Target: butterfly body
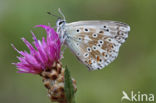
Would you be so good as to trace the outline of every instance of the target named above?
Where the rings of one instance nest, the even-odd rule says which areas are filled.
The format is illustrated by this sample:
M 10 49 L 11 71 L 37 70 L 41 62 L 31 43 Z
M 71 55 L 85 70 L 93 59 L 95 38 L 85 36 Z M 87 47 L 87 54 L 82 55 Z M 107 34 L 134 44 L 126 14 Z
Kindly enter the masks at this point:
M 126 39 L 128 36 L 128 32 L 130 31 L 130 27 L 126 24 L 121 22 L 111 21 L 100 21 L 96 20 L 94 21 L 81 21 L 69 23 L 64 22 L 62 25 L 58 25 L 57 31 L 62 39 L 62 40 L 66 46 L 67 45 L 68 47 L 79 60 L 89 68 L 89 70 L 93 70 L 102 69 L 113 61 L 115 60 L 115 59 L 118 55 L 119 49 L 122 43 L 124 43 Z

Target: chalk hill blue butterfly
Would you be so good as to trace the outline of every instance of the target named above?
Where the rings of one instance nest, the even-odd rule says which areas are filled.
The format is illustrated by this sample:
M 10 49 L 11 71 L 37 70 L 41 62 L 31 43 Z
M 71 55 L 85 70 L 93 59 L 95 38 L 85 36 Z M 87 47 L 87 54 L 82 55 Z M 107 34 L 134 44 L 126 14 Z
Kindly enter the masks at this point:
M 63 13 L 59 10 L 60 14 L 63 16 L 63 20 L 59 18 L 56 23 L 57 28 L 57 32 L 59 35 L 62 43 L 68 47 L 78 59 L 80 61 L 87 66 L 89 70 L 98 70 L 103 68 L 115 60 L 115 59 L 118 55 L 120 46 L 124 43 L 128 36 L 128 32 L 130 31 L 130 26 L 124 23 L 116 21 L 101 20 L 81 21 L 74 22 L 70 23 L 66 23 L 65 17 L 64 17 Z

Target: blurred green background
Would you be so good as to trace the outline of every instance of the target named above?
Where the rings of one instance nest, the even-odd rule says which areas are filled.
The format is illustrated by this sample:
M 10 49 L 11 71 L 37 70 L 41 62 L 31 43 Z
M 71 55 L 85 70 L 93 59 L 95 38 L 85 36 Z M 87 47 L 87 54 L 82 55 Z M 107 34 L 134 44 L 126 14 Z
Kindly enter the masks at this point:
M 17 74 L 15 66 L 10 63 L 17 62 L 16 56 L 19 55 L 12 48 L 10 45 L 12 43 L 20 50 L 28 50 L 25 45 L 19 38 L 24 37 L 31 42 L 32 40 L 30 30 L 32 30 L 36 33 L 37 37 L 41 39 L 42 36 L 45 36 L 45 32 L 40 28 L 33 28 L 33 26 L 40 24 L 47 24 L 49 23 L 53 26 L 55 26 L 56 18 L 49 15 L 45 12 L 50 11 L 57 14 L 57 8 L 61 8 L 68 22 L 83 20 L 91 20 L 95 19 L 104 20 L 113 20 L 125 22 L 131 26 L 131 31 L 127 40 L 120 49 L 119 55 L 117 59 L 112 63 L 108 66 L 102 70 L 98 71 L 88 71 L 86 67 L 78 61 L 68 49 L 65 50 L 64 58 L 62 61 L 64 65 L 68 65 L 72 76 L 77 80 L 77 84 L 78 90 L 76 94 L 76 103 L 120 103 L 121 98 L 123 89 L 129 94 L 132 90 L 136 92 L 146 93 L 147 94 L 152 93 L 156 95 L 156 28 L 156 0 L 0 0 L 0 103 L 51 103 L 47 95 L 47 90 L 45 89 L 39 76 L 28 74 Z M 130 102 L 124 101 L 123 103 L 132 103 Z

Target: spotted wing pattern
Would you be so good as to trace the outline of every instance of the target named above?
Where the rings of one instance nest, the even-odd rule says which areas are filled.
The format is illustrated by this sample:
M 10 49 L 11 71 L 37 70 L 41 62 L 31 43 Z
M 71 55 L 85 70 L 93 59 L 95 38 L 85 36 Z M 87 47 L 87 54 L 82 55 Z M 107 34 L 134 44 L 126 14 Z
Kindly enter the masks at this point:
M 67 36 L 66 43 L 66 44 L 82 63 L 86 65 L 89 69 L 90 70 L 95 70 L 104 68 L 106 66 L 112 62 L 118 55 L 119 49 L 122 43 L 124 43 L 127 37 L 128 37 L 128 33 L 130 29 L 130 27 L 126 24 L 120 22 L 110 21 L 81 21 L 79 22 L 71 23 L 66 25 L 65 32 Z

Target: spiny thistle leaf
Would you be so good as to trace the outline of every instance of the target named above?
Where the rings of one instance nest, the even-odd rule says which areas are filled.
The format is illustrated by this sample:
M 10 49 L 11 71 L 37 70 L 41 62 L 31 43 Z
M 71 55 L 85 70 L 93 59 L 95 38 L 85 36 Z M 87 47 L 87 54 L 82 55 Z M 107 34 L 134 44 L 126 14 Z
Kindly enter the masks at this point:
M 64 83 L 65 81 L 64 85 L 65 89 L 65 94 L 67 101 L 67 103 L 75 103 L 74 94 L 74 88 L 72 82 L 72 81 L 69 70 L 68 71 L 67 65 L 65 69 L 65 73 L 64 76 L 65 80 Z

